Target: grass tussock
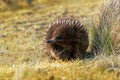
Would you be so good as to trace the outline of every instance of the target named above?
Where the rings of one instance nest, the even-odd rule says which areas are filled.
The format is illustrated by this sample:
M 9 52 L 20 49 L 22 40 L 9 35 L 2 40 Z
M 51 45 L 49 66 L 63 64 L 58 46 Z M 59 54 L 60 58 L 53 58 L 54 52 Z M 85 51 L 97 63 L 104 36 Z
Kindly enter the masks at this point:
M 96 30 L 95 26 L 92 31 L 93 31 L 93 50 L 96 52 L 101 54 L 102 53 L 104 55 L 116 54 L 120 53 L 120 13 L 119 15 L 120 11 L 120 0 L 106 0 L 108 1 L 104 1 L 101 7 L 100 13 L 99 16 L 99 21 L 97 25 L 98 26 Z

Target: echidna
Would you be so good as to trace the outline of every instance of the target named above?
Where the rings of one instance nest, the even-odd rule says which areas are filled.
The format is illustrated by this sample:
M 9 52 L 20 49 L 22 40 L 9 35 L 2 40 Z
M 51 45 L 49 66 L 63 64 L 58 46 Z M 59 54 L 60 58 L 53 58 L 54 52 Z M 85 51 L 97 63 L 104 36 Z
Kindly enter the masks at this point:
M 86 53 L 86 48 L 87 50 L 89 42 L 88 39 L 88 34 L 86 29 L 78 20 L 71 18 L 63 18 L 65 19 L 60 19 L 52 23 L 49 30 L 48 31 L 46 38 L 46 43 L 47 47 L 48 55 L 54 59 L 58 59 L 67 60 L 65 59 L 69 60 L 79 58 L 83 58 L 85 53 Z

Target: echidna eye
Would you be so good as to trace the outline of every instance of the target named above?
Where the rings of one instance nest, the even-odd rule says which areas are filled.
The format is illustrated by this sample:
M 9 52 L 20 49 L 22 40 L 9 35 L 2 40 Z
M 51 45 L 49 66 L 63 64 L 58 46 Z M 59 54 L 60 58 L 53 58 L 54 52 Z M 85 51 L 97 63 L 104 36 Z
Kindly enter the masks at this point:
M 63 50 L 63 47 L 59 45 L 55 44 L 54 47 L 55 50 L 59 52 Z

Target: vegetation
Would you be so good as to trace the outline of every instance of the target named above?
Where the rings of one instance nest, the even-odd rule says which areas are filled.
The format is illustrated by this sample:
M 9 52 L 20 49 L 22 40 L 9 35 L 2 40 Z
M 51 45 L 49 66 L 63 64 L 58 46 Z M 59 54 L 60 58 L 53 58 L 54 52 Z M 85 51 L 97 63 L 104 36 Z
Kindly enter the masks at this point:
M 101 12 L 99 17 L 98 30 L 94 27 L 92 28 L 94 28 L 93 31 L 94 36 L 93 41 L 93 51 L 94 49 L 96 53 L 97 52 L 103 53 L 103 55 L 107 55 L 120 53 L 119 50 L 120 52 L 120 37 L 119 39 L 120 33 L 119 34 L 120 30 L 120 13 L 119 15 L 120 7 L 120 1 L 118 0 L 116 0 L 112 1 L 108 0 L 103 3 L 105 4 L 102 4 Z
M 120 23 L 119 25 L 120 19 L 120 0 L 108 0 L 102 3 L 101 11 L 100 11 L 99 7 L 100 7 L 102 1 L 100 0 L 50 0 L 52 1 L 46 0 L 1 0 L 0 3 L 0 58 L 0 80 L 119 80 L 120 78 L 120 55 L 119 57 L 120 49 Z M 85 59 L 81 60 L 79 59 L 72 61 L 51 61 L 44 55 L 44 39 L 50 23 L 58 18 L 62 17 L 66 17 L 67 16 L 73 16 L 78 19 L 85 25 L 87 26 L 89 32 L 90 40 L 90 45 L 88 49 L 88 54 L 87 54 Z M 97 53 L 92 54 L 91 50 Z

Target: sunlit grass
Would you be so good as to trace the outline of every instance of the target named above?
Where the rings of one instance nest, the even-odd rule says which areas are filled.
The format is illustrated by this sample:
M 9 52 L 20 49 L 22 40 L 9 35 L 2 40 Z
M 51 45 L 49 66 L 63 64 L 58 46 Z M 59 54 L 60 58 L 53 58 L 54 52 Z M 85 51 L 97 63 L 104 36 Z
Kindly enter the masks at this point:
M 88 60 L 82 60 L 80 61 L 78 60 L 70 62 L 63 62 L 59 61 L 49 62 L 46 61 L 37 63 L 38 64 L 29 64 L 15 65 L 9 66 L 11 67 L 5 66 L 4 68 L 0 69 L 1 73 L 0 75 L 2 76 L 1 79 L 15 79 L 20 80 L 18 79 L 27 80 L 37 80 L 41 79 L 46 80 L 51 80 L 51 78 L 54 78 L 56 80 L 62 80 L 66 79 L 73 80 L 80 79 L 84 80 L 88 79 L 97 80 L 103 80 L 101 79 L 109 80 L 120 79 L 119 72 L 120 74 L 119 69 L 120 65 L 119 62 L 118 64 L 119 60 L 115 58 L 118 58 L 116 57 L 111 56 L 111 57 L 106 58 L 105 57 L 103 61 L 102 58 L 97 59 L 92 61 Z M 109 59 L 109 63 L 108 61 Z

